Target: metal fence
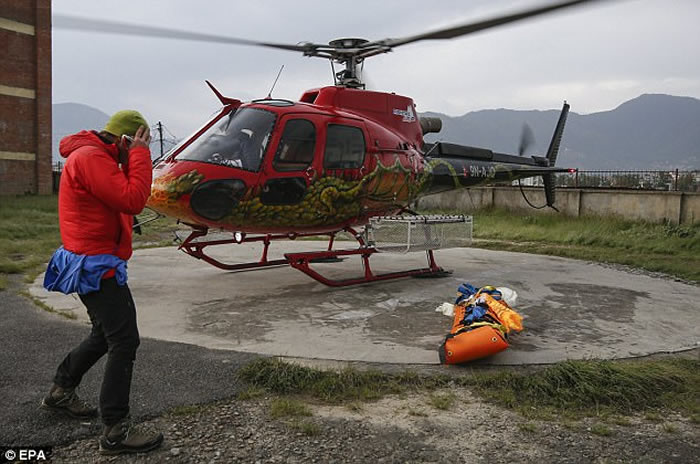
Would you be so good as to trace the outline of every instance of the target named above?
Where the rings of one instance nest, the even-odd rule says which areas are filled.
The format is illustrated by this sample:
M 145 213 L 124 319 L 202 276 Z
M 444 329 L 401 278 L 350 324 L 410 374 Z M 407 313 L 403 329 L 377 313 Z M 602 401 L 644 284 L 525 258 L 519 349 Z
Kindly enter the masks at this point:
M 696 170 L 690 171 L 677 170 L 640 171 L 632 170 L 619 170 L 599 171 L 573 170 L 567 173 L 561 173 L 556 176 L 556 187 L 617 189 L 673 191 L 688 192 L 700 192 L 700 171 Z
M 60 182 L 61 173 L 63 169 L 64 163 L 58 162 L 52 164 L 52 184 L 54 193 L 58 193 L 58 190 Z
M 556 174 L 556 187 L 561 188 L 604 189 L 635 190 L 691 192 L 689 193 L 700 192 L 700 171 L 696 170 L 683 171 L 679 170 L 658 171 L 624 170 L 577 170 L 573 169 L 568 172 Z M 522 185 L 531 186 L 543 186 L 543 181 L 541 177 L 535 177 L 522 180 Z M 514 181 L 513 185 L 518 185 L 518 181 Z

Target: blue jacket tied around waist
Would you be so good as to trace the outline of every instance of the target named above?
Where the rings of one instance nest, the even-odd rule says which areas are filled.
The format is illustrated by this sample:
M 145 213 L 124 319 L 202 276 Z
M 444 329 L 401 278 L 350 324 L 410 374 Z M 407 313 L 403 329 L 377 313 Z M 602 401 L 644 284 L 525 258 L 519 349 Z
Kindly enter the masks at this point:
M 44 280 L 44 287 L 50 291 L 57 291 L 67 294 L 73 293 L 84 294 L 99 290 L 103 275 L 111 269 L 115 269 L 115 277 L 119 286 L 125 285 L 127 281 L 127 262 L 113 255 L 105 254 L 88 256 L 76 254 L 66 250 L 61 246 L 53 255 L 48 265 Z

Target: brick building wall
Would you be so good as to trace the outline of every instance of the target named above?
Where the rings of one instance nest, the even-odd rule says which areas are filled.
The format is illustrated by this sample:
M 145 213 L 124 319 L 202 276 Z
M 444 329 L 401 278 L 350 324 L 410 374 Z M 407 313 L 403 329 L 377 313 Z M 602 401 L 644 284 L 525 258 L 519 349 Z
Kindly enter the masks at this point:
M 0 79 L 0 195 L 33 193 L 48 194 L 52 193 L 51 147 L 51 0 L 0 0 Z

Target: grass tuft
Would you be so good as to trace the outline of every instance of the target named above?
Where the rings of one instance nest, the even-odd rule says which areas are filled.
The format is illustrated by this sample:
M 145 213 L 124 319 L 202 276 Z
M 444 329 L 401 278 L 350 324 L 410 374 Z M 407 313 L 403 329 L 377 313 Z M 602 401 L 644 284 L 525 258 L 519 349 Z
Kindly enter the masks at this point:
M 237 399 L 243 401 L 252 400 L 260 398 L 264 396 L 265 390 L 261 388 L 257 387 L 250 387 L 242 391 L 237 394 Z
M 254 361 L 240 371 L 241 378 L 252 385 L 277 394 L 300 394 L 331 402 L 366 400 L 376 399 L 388 394 L 400 394 L 410 390 L 432 390 L 456 386 L 469 387 L 483 398 L 498 405 L 515 410 L 528 417 L 546 418 L 563 417 L 571 419 L 584 415 L 628 414 L 642 411 L 652 414 L 663 408 L 678 411 L 690 417 L 700 411 L 700 360 L 678 359 L 651 361 L 568 361 L 526 374 L 511 372 L 485 372 L 454 378 L 443 376 L 422 377 L 411 373 L 393 375 L 372 371 L 345 369 L 338 371 L 326 371 L 287 363 L 278 359 L 265 358 Z M 438 409 L 448 408 L 458 399 L 455 395 L 443 397 L 434 393 L 429 401 Z
M 68 319 L 75 320 L 77 319 L 77 316 L 71 312 L 60 311 L 55 309 L 32 295 L 27 291 L 21 291 L 17 293 L 27 298 L 33 302 L 37 306 L 47 312 L 59 315 Z
M 448 410 L 452 408 L 457 399 L 454 393 L 449 392 L 447 393 L 434 393 L 430 395 L 428 401 L 431 406 L 436 409 L 443 410 Z
M 518 424 L 518 427 L 521 431 L 529 433 L 533 433 L 537 431 L 537 429 L 536 425 L 530 422 L 526 422 L 528 423 L 522 423 Z
M 305 404 L 299 400 L 288 398 L 275 398 L 270 404 L 270 415 L 274 418 L 311 416 L 312 414 L 310 408 Z
M 592 424 L 590 431 L 594 434 L 600 436 L 610 436 L 614 435 L 614 431 L 605 425 L 603 424 L 597 423 L 593 425 Z
M 667 407 L 691 413 L 695 412 L 700 401 L 700 361 L 685 359 L 676 360 L 623 362 L 603 361 L 568 361 L 559 363 L 530 375 L 525 375 L 508 372 L 493 374 L 478 374 L 473 377 L 473 385 L 481 395 L 503 406 L 514 409 L 552 407 L 561 410 L 599 413 L 604 410 L 616 413 L 627 413 L 659 407 Z
M 662 427 L 662 428 L 666 433 L 673 434 L 678 433 L 678 428 L 674 425 L 670 423 L 664 423 Z
M 362 403 L 359 401 L 352 401 L 347 404 L 346 407 L 349 411 L 356 413 L 360 413 L 364 411 L 364 407 Z
M 320 435 L 321 431 L 321 427 L 315 423 L 309 421 L 301 420 L 293 420 L 287 424 L 292 430 L 296 430 L 304 435 L 309 436 L 316 436 Z
M 394 377 L 374 370 L 362 371 L 350 368 L 337 371 L 326 371 L 284 362 L 280 360 L 271 358 L 263 358 L 253 362 L 242 369 L 240 375 L 243 380 L 255 386 L 260 387 L 277 394 L 307 394 L 319 399 L 330 402 L 337 402 L 351 400 L 368 400 L 377 399 L 389 393 L 401 393 L 406 387 L 420 385 L 424 382 L 423 378 L 412 374 Z
M 630 420 L 626 417 L 617 415 L 614 415 L 608 420 L 612 423 L 619 426 L 628 427 L 632 426 L 632 424 Z

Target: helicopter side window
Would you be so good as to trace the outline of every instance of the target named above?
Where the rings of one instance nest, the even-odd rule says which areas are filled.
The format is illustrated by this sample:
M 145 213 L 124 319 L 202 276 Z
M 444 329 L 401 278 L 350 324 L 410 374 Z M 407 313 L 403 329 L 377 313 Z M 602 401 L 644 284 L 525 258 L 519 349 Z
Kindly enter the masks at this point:
M 273 163 L 274 168 L 278 171 L 296 171 L 305 169 L 310 165 L 313 160 L 316 138 L 315 129 L 314 125 L 310 121 L 303 119 L 294 119 L 287 122 L 278 146 L 276 154 Z
M 219 120 L 178 155 L 176 159 L 199 161 L 252 171 L 258 171 L 275 121 L 275 113 L 255 108 L 243 108 L 233 111 Z
M 330 124 L 327 131 L 326 144 L 324 158 L 324 169 L 356 169 L 362 166 L 366 149 L 364 136 L 361 129 L 357 127 L 335 124 Z

